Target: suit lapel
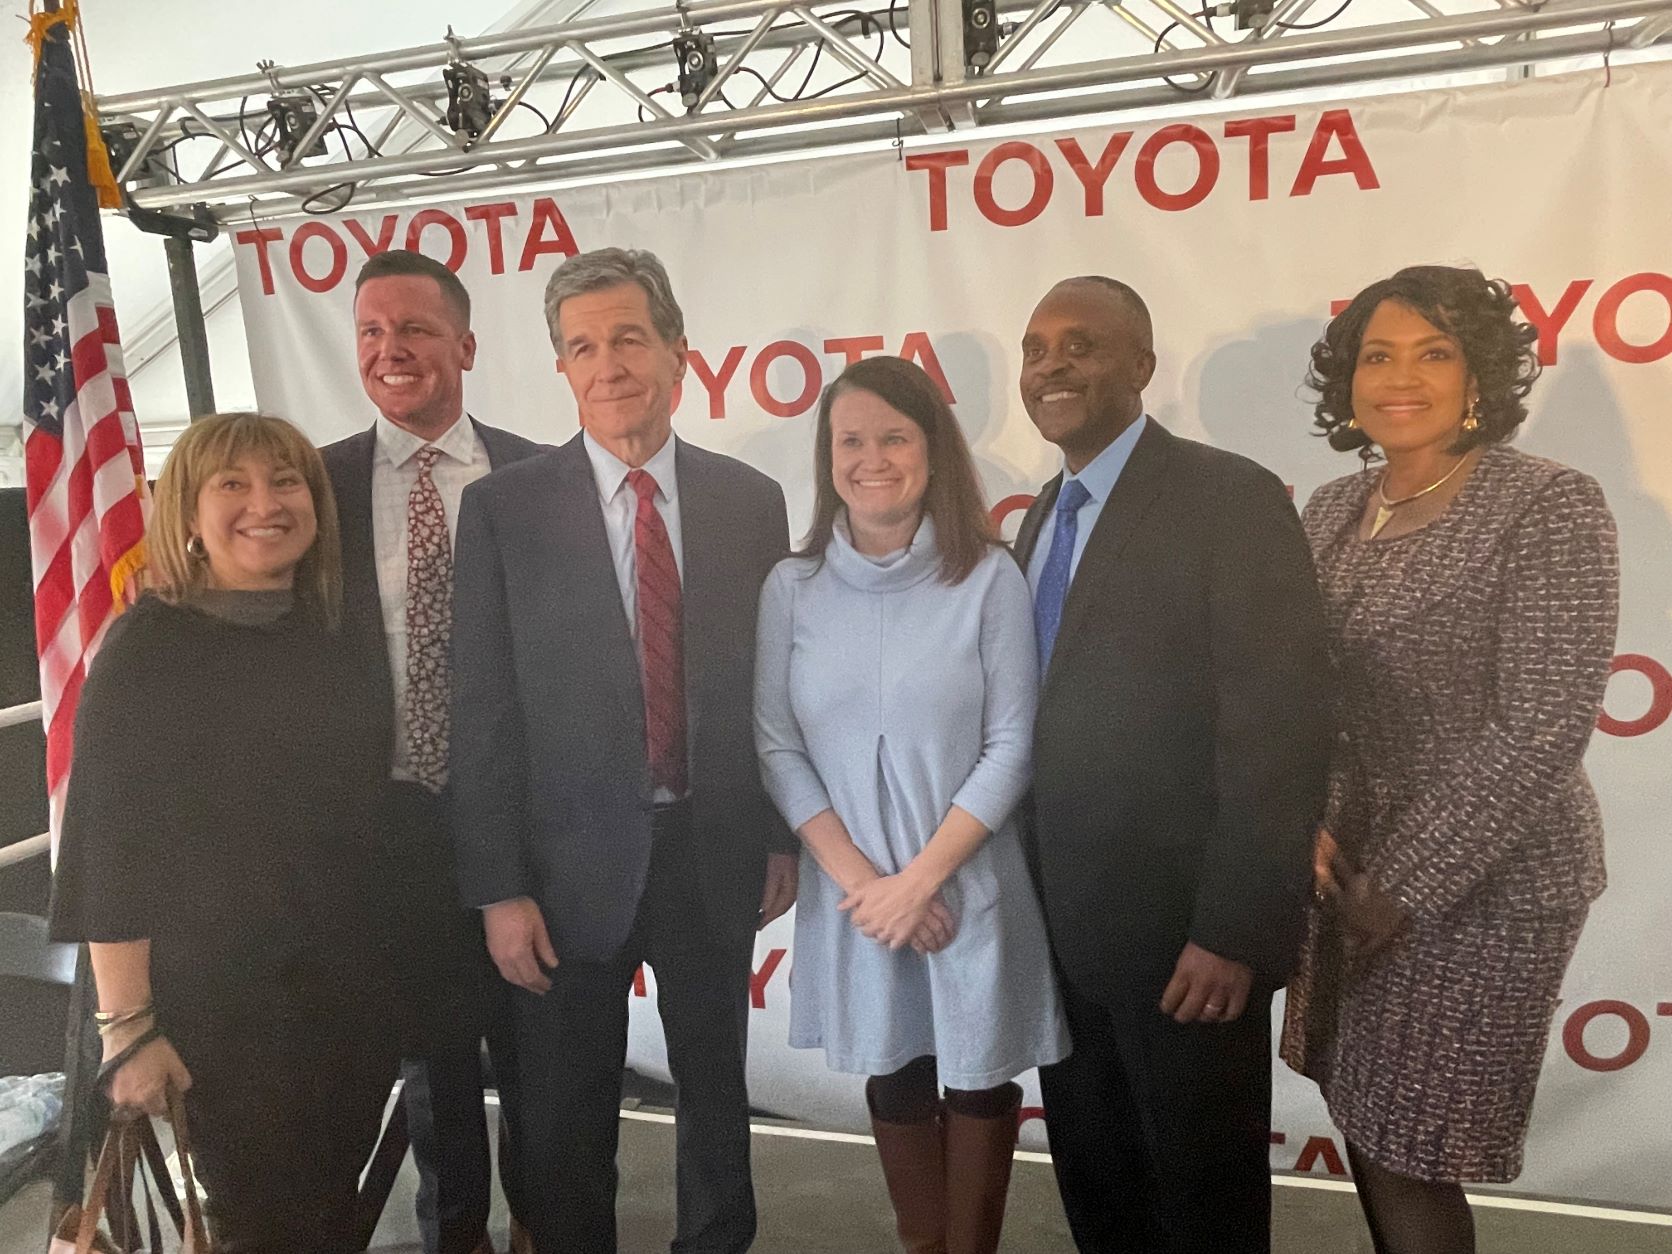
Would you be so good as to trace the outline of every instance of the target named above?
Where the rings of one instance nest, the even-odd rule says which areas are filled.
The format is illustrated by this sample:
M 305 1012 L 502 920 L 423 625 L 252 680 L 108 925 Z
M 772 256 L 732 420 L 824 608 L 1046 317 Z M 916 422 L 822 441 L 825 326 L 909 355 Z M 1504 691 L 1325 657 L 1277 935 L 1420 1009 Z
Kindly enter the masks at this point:
M 580 434 L 556 450 L 553 457 L 555 508 L 538 510 L 551 529 L 543 544 L 544 551 L 559 555 L 562 566 L 556 578 L 559 597 L 573 597 L 572 605 L 589 607 L 584 615 L 586 638 L 596 641 L 598 663 L 634 724 L 643 727 L 643 699 L 639 665 L 610 549 L 592 466 Z
M 376 450 L 375 427 L 351 437 L 352 470 L 335 485 L 345 578 L 344 597 L 348 604 L 349 618 L 370 636 L 374 630 L 380 642 L 382 637 L 382 609 L 378 580 L 372 505 L 373 464 Z
M 1097 596 L 1098 587 L 1108 578 L 1111 570 L 1164 485 L 1172 454 L 1173 437 L 1150 418 L 1097 518 L 1067 593 L 1061 624 L 1046 682 L 1059 670 L 1061 656 L 1072 651 L 1072 643 Z
M 1035 499 L 1026 512 L 1019 528 L 1013 548 L 1014 555 L 1026 574 L 1045 519 L 1051 515 L 1064 476 L 1060 473 L 1041 488 Z
M 704 474 L 699 458 L 685 442 L 677 441 L 675 449 L 683 564 L 681 593 L 688 744 L 695 741 L 697 723 L 703 703 L 698 700 L 708 661 L 724 643 L 717 638 L 728 615 L 728 591 L 734 584 L 728 577 L 727 526 L 728 501 L 711 477 Z

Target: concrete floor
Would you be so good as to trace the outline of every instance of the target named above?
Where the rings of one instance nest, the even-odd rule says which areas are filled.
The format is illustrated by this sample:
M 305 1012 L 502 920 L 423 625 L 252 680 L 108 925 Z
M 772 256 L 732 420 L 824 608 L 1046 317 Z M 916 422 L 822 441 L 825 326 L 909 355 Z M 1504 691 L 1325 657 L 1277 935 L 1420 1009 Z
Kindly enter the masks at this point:
M 760 1234 L 754 1254 L 885 1254 L 893 1249 L 892 1218 L 872 1146 L 863 1143 L 807 1139 L 785 1134 L 794 1131 L 761 1124 L 754 1140 L 754 1172 L 760 1211 Z M 1479 1254 L 1672 1254 L 1672 1227 L 1478 1207 Z M 621 1137 L 620 1249 L 626 1254 L 666 1250 L 673 1226 L 672 1129 L 655 1110 L 626 1114 Z M 1352 1193 L 1283 1184 L 1274 1189 L 1274 1254 L 1370 1254 L 1370 1245 Z M 1072 1254 L 1048 1163 L 1016 1161 L 1003 1249 L 1008 1254 Z M 0 1209 L 0 1254 L 41 1254 L 49 1195 L 45 1185 L 37 1183 Z M 419 1254 L 411 1206 L 416 1179 L 408 1160 L 373 1245 L 378 1254 Z M 497 1201 L 492 1224 L 499 1247 L 504 1249 L 507 1220 L 502 1201 Z

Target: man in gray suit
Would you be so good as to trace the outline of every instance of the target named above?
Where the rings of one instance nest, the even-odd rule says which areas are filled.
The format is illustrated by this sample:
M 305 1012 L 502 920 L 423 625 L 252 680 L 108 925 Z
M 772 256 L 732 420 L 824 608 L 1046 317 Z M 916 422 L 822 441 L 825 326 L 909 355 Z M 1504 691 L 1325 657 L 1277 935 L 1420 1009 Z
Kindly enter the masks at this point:
M 755 609 L 761 582 L 786 550 L 787 518 L 780 486 L 742 463 L 695 447 L 671 434 L 672 395 L 685 370 L 683 319 L 662 265 L 647 252 L 606 249 L 570 258 L 549 281 L 545 317 L 584 430 L 569 442 L 467 488 L 459 534 L 452 771 L 460 881 L 466 901 L 483 908 L 489 952 L 514 991 L 521 1103 L 518 1154 L 535 1247 L 544 1254 L 611 1254 L 615 1249 L 615 1159 L 630 980 L 641 961 L 652 966 L 677 1096 L 678 1227 L 672 1249 L 693 1254 L 737 1254 L 755 1235 L 744 1068 L 748 983 L 756 929 L 788 908 L 795 894 L 796 845 L 761 788 L 751 739 Z

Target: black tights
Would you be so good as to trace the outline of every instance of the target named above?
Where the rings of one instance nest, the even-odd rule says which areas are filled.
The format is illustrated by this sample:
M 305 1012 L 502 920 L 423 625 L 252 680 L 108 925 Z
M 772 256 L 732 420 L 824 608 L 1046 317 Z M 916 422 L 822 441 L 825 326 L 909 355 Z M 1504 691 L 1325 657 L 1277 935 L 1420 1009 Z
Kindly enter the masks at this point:
M 868 1078 L 866 1092 L 872 1113 L 887 1124 L 912 1124 L 925 1122 L 936 1116 L 941 1098 L 935 1056 L 924 1054 L 892 1074 Z M 976 1090 L 945 1089 L 947 1107 L 966 1117 L 982 1119 L 998 1118 L 1010 1112 L 1015 1106 L 1010 1084 L 1002 1084 L 993 1088 Z
M 1372 1163 L 1349 1142 L 1347 1150 L 1359 1198 L 1368 1224 L 1376 1254 L 1475 1254 L 1475 1233 L 1472 1215 L 1461 1184 L 1425 1182 L 1402 1176 Z

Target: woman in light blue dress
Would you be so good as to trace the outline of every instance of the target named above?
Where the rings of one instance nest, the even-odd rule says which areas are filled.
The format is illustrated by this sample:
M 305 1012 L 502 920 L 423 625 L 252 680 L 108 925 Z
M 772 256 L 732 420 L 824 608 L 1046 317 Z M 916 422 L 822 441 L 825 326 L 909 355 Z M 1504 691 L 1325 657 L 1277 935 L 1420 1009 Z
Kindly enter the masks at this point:
M 804 549 L 775 568 L 761 593 L 755 728 L 766 787 L 804 845 L 796 923 L 791 1045 L 823 1049 L 833 1070 L 866 1075 L 868 1104 L 903 1247 L 914 1254 L 991 1254 L 998 1245 L 1017 1127 L 1018 1073 L 1063 1059 L 1069 1049 L 1041 919 L 1012 814 L 1027 788 L 1037 678 L 1030 598 L 1025 577 L 992 532 L 967 444 L 947 403 L 920 367 L 880 356 L 851 364 L 823 395 L 817 428 L 815 520 Z

